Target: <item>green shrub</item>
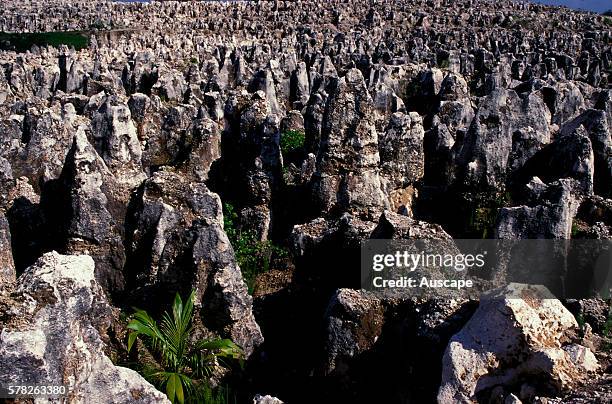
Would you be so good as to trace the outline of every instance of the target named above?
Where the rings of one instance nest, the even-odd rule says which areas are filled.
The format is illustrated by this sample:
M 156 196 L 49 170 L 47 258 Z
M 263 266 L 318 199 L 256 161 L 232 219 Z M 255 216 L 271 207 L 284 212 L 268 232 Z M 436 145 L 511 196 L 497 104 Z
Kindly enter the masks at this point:
M 73 47 L 78 51 L 87 47 L 89 43 L 89 36 L 81 32 L 47 32 L 45 33 L 0 33 L 0 49 L 7 50 L 14 50 L 18 52 L 24 52 L 30 50 L 33 45 L 42 46 L 51 46 L 58 47 L 62 45 Z
M 270 241 L 262 241 L 258 239 L 253 231 L 246 229 L 240 229 L 238 225 L 238 216 L 233 205 L 229 203 L 224 203 L 224 227 L 234 251 L 236 260 L 241 269 L 242 275 L 248 288 L 250 295 L 254 290 L 255 282 L 257 275 L 269 271 L 273 257 L 283 258 L 288 256 L 288 252 L 283 248 L 277 246 Z
M 192 323 L 193 315 L 193 302 L 196 293 L 192 292 L 184 304 L 178 292 L 172 306 L 172 313 L 165 312 L 159 325 L 145 310 L 137 310 L 130 318 L 127 327 L 130 331 L 128 338 L 128 353 L 138 338 L 142 338 L 152 352 L 157 362 L 147 363 L 143 369 L 143 375 L 159 388 L 165 390 L 166 394 L 171 402 L 186 403 L 207 381 L 217 364 L 224 364 L 226 359 L 241 359 L 243 355 L 242 349 L 228 339 L 223 339 L 192 341 L 191 336 L 193 329 Z
M 284 155 L 292 153 L 297 152 L 303 149 L 305 142 L 305 133 L 301 131 L 293 130 L 289 130 L 281 134 L 280 140 L 280 144 L 281 150 Z
M 214 404 L 237 404 L 238 402 L 237 398 L 228 387 L 220 386 L 215 389 L 211 388 L 208 384 L 203 384 L 196 392 L 193 397 L 191 401 L 195 404 L 195 403 Z
M 604 323 L 603 330 L 602 335 L 603 333 L 603 341 L 602 346 L 604 351 L 612 351 L 612 301 L 609 302 L 609 307 L 606 322 Z M 606 297 L 610 300 L 610 295 Z

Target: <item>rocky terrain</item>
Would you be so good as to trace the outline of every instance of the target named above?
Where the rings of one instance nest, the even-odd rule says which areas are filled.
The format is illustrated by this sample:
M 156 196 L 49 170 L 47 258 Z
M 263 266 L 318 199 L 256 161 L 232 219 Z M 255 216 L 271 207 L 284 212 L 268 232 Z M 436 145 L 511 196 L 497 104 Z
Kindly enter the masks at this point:
M 0 382 L 25 379 L 38 383 L 60 382 L 74 386 L 67 402 L 166 402 L 165 396 L 127 366 L 141 358 L 127 353 L 126 317 L 134 306 L 158 315 L 169 306 L 175 293 L 196 292 L 196 335 L 230 338 L 245 351 L 246 367 L 218 377 L 238 393 L 240 402 L 273 403 L 448 403 L 461 402 L 504 403 L 611 402 L 611 321 L 607 300 L 556 300 L 545 290 L 514 284 L 489 292 L 480 299 L 390 299 L 360 290 L 360 242 L 369 239 L 534 239 L 612 239 L 612 18 L 521 2 L 477 0 L 262 1 L 254 2 L 162 1 L 149 4 L 58 0 L 24 2 L 9 0 L 0 3 L 0 32 L 14 33 L 77 31 L 89 39 L 87 48 L 34 44 L 28 52 L 17 52 L 9 41 L 0 42 L 0 269 Z M 508 292 L 521 293 L 522 299 L 508 299 Z

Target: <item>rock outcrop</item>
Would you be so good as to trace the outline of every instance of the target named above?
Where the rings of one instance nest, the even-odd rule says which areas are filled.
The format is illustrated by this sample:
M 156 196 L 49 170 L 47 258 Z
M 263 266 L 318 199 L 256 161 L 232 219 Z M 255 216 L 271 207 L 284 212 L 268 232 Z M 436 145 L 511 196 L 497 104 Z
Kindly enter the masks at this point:
M 143 184 L 133 215 L 133 229 L 128 239 L 131 259 L 129 263 L 128 284 L 137 302 L 153 298 L 169 301 L 176 292 L 184 294 L 193 289 L 196 293 L 196 305 L 204 324 L 209 330 L 230 338 L 242 347 L 249 356 L 264 340 L 252 312 L 252 298 L 248 294 L 238 266 L 235 261 L 233 249 L 223 229 L 223 215 L 220 199 L 202 183 L 192 182 L 180 174 L 167 169 L 156 173 Z
M 0 262 L 1 299 L 20 273 L 51 251 L 94 259 L 93 277 L 113 306 L 146 308 L 156 318 L 175 295 L 197 291 L 195 338 L 229 337 L 245 349 L 248 359 L 245 373 L 235 372 L 226 379 L 250 398 L 254 392 L 267 392 L 288 402 L 433 402 L 438 391 L 443 349 L 473 313 L 475 302 L 438 293 L 422 301 L 362 292 L 359 275 L 361 242 L 370 238 L 400 240 L 429 239 L 446 252 L 458 254 L 458 239 L 497 238 L 508 240 L 537 238 L 603 240 L 612 239 L 612 125 L 612 36 L 609 17 L 522 1 L 501 2 L 492 0 L 250 1 L 239 2 L 181 1 L 123 2 L 104 0 L 4 0 L 0 6 Z M 573 368 L 594 369 L 590 353 L 572 342 L 541 342 L 542 337 L 560 334 L 543 327 L 528 335 L 529 348 L 520 341 L 506 350 L 523 349 L 529 364 L 552 389 L 537 393 L 551 396 L 574 380 Z M 487 377 L 470 373 L 471 378 L 446 384 L 439 396 L 531 401 L 538 386 L 517 387 L 512 380 L 478 390 Z M 502 303 L 530 317 L 523 330 L 551 319 L 573 328 L 556 303 L 531 310 L 528 303 Z M 606 370 L 596 340 L 604 339 L 602 313 L 590 316 L 595 342 L 588 345 Z M 467 360 L 465 372 L 480 372 L 482 355 L 477 345 Z M 486 326 L 498 313 L 476 315 L 468 330 Z M 401 370 L 394 374 L 380 369 L 390 362 Z M 499 368 L 510 373 L 519 365 L 500 363 Z M 82 366 L 102 366 L 98 355 Z M 368 390 L 375 380 L 379 397 Z M 261 293 L 248 294 L 253 282 Z M 119 371 L 103 366 L 109 376 Z
M 346 211 L 360 211 L 370 215 L 375 215 L 383 209 L 388 202 L 381 188 L 379 163 L 378 136 L 374 120 L 372 100 L 368 92 L 361 71 L 352 68 L 345 76 L 333 82 L 323 121 L 320 149 L 317 158 L 317 167 L 314 175 L 313 192 L 322 213 L 331 214 Z
M 543 287 L 511 284 L 505 288 L 494 290 L 481 298 L 479 307 L 461 331 L 451 339 L 443 358 L 442 382 L 438 395 L 438 403 L 469 402 L 478 399 L 486 400 L 498 385 L 509 392 L 520 390 L 523 383 L 533 384 L 545 394 L 555 393 L 575 386 L 598 368 L 597 360 L 589 349 L 571 342 L 572 334 L 579 326 L 571 313 Z
M 86 256 L 64 256 L 54 252 L 46 254 L 20 276 L 13 297 L 13 304 L 2 315 L 3 322 L 0 337 L 0 377 L 7 381 L 44 385 L 66 385 L 69 390 L 65 402 L 120 403 L 170 403 L 165 396 L 132 370 L 114 365 L 105 352 L 108 347 L 102 339 L 114 310 L 109 305 L 102 289 L 95 281 L 93 260 Z

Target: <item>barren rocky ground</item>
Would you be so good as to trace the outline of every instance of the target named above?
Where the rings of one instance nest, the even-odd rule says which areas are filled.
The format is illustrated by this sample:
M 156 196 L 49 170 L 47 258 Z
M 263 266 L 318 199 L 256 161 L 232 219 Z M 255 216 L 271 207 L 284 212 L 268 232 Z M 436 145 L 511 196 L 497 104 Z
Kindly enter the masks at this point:
M 194 337 L 229 337 L 245 351 L 245 367 L 215 373 L 213 383 L 231 387 L 240 402 L 285 403 L 583 403 L 612 401 L 609 300 L 546 300 L 544 292 L 514 283 L 476 300 L 385 298 L 360 290 L 360 242 L 369 239 L 573 239 L 610 240 L 612 234 L 612 17 L 520 2 L 477 0 L 264 1 L 250 2 L 163 1 L 144 4 L 74 0 L 4 0 L 0 10 L 0 92 L 0 382 L 67 383 L 74 387 L 66 402 L 100 403 L 165 402 L 167 398 L 133 369 L 147 358 L 146 347 L 127 353 L 127 317 L 135 306 L 157 315 L 168 308 L 175 294 L 195 293 Z M 10 33 L 26 38 L 27 51 Z M 524 294 L 525 299 L 508 299 L 509 292 Z

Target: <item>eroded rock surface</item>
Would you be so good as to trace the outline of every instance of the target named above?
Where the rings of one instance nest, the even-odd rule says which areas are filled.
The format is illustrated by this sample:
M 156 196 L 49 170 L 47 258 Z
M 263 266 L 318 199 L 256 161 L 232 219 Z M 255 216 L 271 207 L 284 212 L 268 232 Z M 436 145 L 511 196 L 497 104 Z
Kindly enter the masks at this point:
M 93 260 L 87 256 L 65 256 L 53 252 L 44 255 L 20 277 L 13 296 L 14 304 L 2 314 L 3 322 L 0 337 L 0 375 L 4 380 L 21 381 L 39 385 L 65 385 L 70 387 L 66 402 L 119 403 L 168 403 L 167 398 L 133 370 L 114 365 L 105 353 L 107 347 L 102 339 L 113 312 L 101 288 L 95 281 Z
M 521 382 L 538 383 L 538 388 L 545 393 L 552 393 L 571 388 L 587 378 L 590 372 L 597 370 L 599 365 L 589 348 L 570 343 L 572 333 L 578 326 L 572 314 L 543 287 L 511 284 L 507 287 L 492 291 L 481 298 L 479 307 L 461 331 L 451 339 L 443 358 L 442 382 L 438 395 L 438 401 L 442 403 L 469 402 L 477 398 L 486 399 L 497 385 L 509 390 L 520 388 Z

